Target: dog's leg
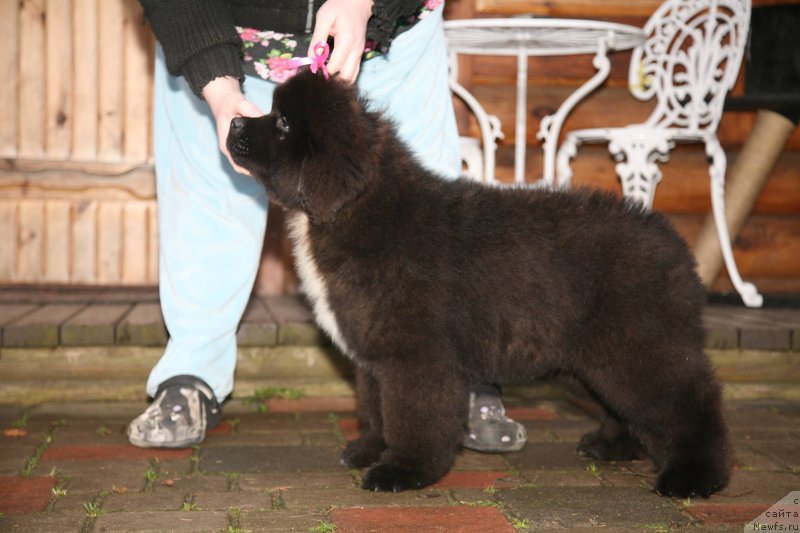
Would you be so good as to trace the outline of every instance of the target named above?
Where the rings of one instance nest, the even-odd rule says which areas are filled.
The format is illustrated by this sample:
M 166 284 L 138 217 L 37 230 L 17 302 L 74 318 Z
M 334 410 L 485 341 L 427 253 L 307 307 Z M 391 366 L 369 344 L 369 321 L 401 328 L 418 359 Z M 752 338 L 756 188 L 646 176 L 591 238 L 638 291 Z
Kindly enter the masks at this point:
M 380 461 L 365 474 L 361 487 L 368 490 L 397 492 L 409 489 L 418 489 L 434 483 L 450 470 L 463 437 L 463 426 L 467 411 L 467 389 L 462 379 L 454 375 L 452 367 L 444 365 L 438 368 L 434 366 L 422 368 L 403 366 L 395 372 L 385 369 L 380 378 L 381 404 L 384 438 L 388 447 L 381 455 Z
M 631 434 L 626 425 L 607 411 L 599 429 L 583 435 L 578 445 L 577 449 L 580 454 L 593 458 L 606 461 L 625 461 L 639 459 L 644 457 L 644 450 L 638 439 Z
M 690 356 L 674 348 L 664 353 L 649 353 L 646 358 L 648 374 L 665 376 L 661 381 L 637 379 L 628 367 L 625 374 L 610 372 L 608 367 L 594 375 L 586 375 L 586 384 L 612 412 L 619 416 L 653 459 L 659 472 L 655 490 L 661 494 L 679 497 L 705 497 L 725 487 L 729 478 L 729 453 L 726 430 L 722 415 L 719 387 L 711 371 L 703 361 L 704 357 L 701 351 Z
M 356 372 L 356 389 L 358 405 L 358 417 L 361 430 L 360 436 L 347 444 L 342 456 L 342 463 L 351 468 L 361 468 L 369 466 L 378 461 L 386 446 L 382 433 L 382 426 L 380 410 L 380 391 L 376 379 L 363 369 L 358 368 Z
M 706 497 L 726 487 L 730 476 L 730 450 L 726 428 L 723 418 L 719 388 L 716 382 L 703 382 L 690 387 L 698 392 L 688 394 L 683 404 L 685 406 L 683 423 L 676 425 L 670 436 L 664 463 L 656 483 L 656 491 L 663 495 L 679 497 Z

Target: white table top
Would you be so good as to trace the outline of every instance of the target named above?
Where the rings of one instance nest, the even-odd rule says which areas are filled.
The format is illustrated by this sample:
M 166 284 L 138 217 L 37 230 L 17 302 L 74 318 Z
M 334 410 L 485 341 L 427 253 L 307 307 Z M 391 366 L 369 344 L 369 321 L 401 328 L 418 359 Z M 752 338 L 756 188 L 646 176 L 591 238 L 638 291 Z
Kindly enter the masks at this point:
M 521 17 L 515 18 L 449 20 L 444 22 L 446 36 L 450 50 L 460 54 L 483 55 L 507 55 L 516 56 L 521 52 L 528 55 L 556 55 L 589 54 L 597 52 L 599 39 L 605 38 L 609 51 L 632 49 L 643 42 L 644 36 L 642 29 L 634 26 L 597 20 L 541 17 Z

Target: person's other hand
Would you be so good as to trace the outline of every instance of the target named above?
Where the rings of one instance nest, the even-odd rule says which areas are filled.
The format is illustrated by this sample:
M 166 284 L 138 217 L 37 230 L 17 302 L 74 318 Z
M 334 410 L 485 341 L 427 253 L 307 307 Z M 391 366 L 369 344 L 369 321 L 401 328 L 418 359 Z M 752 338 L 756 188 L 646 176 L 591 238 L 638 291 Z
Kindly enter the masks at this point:
M 327 66 L 328 71 L 331 75 L 338 74 L 339 78 L 351 83 L 356 80 L 360 68 L 361 58 L 365 47 L 367 23 L 372 15 L 372 0 L 327 0 L 317 12 L 315 28 L 312 37 L 308 56 L 313 56 L 315 45 L 320 42 L 327 42 L 329 36 L 334 38 L 334 47 Z
M 231 77 L 217 77 L 202 88 L 202 93 L 210 108 L 215 119 L 218 137 L 219 149 L 227 157 L 234 169 L 240 174 L 251 175 L 248 171 L 234 163 L 227 148 L 227 139 L 232 119 L 236 117 L 254 117 L 263 116 L 263 112 L 245 98 L 241 90 L 240 82 L 236 79 Z

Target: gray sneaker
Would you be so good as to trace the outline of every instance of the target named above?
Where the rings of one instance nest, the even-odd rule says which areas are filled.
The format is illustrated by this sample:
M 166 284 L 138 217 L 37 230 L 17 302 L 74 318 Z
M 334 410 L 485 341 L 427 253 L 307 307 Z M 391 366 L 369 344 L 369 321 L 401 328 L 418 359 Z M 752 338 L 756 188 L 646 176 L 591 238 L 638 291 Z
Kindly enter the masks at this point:
M 500 397 L 500 391 L 496 387 L 482 386 L 470 392 L 469 409 L 469 416 L 464 438 L 463 446 L 470 449 L 483 452 L 501 452 L 518 451 L 524 446 L 527 440 L 527 435 L 525 427 L 507 416 Z
M 219 423 L 220 415 L 219 405 L 210 387 L 203 381 L 193 376 L 177 376 L 166 381 L 160 385 L 153 401 L 147 409 L 130 423 L 127 432 L 129 440 L 133 445 L 140 447 L 154 447 L 177 448 L 188 447 L 203 441 L 207 430 L 213 428 Z

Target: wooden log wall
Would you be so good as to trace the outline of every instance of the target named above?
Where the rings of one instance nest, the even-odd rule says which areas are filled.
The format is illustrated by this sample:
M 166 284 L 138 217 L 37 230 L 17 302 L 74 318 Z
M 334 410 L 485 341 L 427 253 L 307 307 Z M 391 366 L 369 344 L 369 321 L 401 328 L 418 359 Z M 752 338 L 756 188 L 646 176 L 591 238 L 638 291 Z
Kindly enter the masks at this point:
M 0 283 L 115 285 L 151 285 L 157 282 L 157 242 L 155 199 L 150 150 L 153 39 L 148 28 L 142 24 L 141 8 L 136 0 L 0 0 L 0 157 Z
M 734 251 L 740 272 L 745 279 L 756 282 L 763 292 L 800 292 L 800 128 L 796 128 L 734 246 Z M 496 17 L 530 14 L 547 16 L 592 18 L 643 26 L 649 16 L 660 4 L 660 0 L 448 0 L 446 15 L 450 19 Z M 692 244 L 710 210 L 708 164 L 701 145 L 680 145 L 673 151 L 669 162 L 661 165 L 663 177 L 655 195 L 654 208 L 666 213 L 686 239 Z M 594 73 L 591 55 L 559 57 L 530 57 L 529 62 L 527 150 L 526 170 L 531 182 L 541 177 L 543 165 L 540 141 L 535 138 L 542 117 L 552 113 L 582 83 Z M 498 149 L 498 179 L 513 182 L 516 58 L 476 56 L 460 59 L 459 72 L 462 84 L 470 90 L 490 113 L 500 117 L 505 136 Z M 565 122 L 562 133 L 575 129 L 624 125 L 646 119 L 654 104 L 637 100 L 628 93 L 627 80 L 630 51 L 611 54 L 612 69 L 609 81 L 576 107 Z M 574 184 L 620 191 L 619 182 L 614 171 L 614 163 L 604 145 L 583 145 L 572 163 Z M 755 120 L 754 112 L 725 112 L 717 135 L 728 155 L 728 168 L 732 166 Z M 475 137 L 479 135 L 477 124 L 457 101 L 461 131 Z M 715 284 L 715 290 L 730 290 L 731 286 L 724 269 Z M 733 94 L 743 94 L 744 68 Z M 778 0 L 754 0 L 754 7 L 782 2 Z

